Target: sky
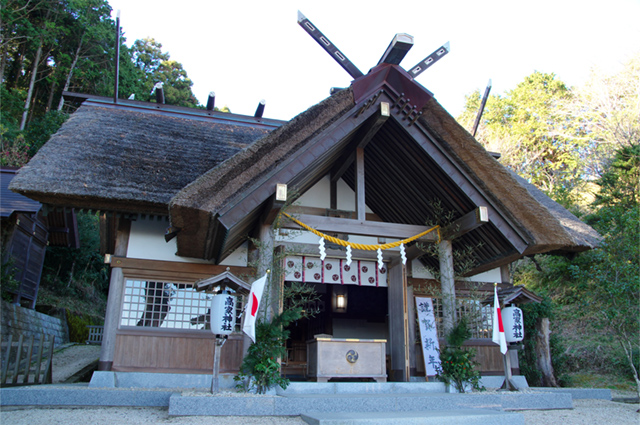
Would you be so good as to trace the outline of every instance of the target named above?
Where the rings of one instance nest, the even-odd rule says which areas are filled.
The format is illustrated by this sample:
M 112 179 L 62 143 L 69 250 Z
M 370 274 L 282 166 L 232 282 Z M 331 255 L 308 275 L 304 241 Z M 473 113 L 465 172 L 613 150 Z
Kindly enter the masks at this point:
M 220 0 L 107 0 L 113 9 L 112 16 L 120 9 L 120 23 L 129 47 L 137 39 L 151 37 L 162 44 L 162 50 L 181 63 L 194 83 L 192 89 L 201 104 L 205 104 L 210 91 L 216 93 L 216 107 L 228 106 L 234 114 L 253 115 L 261 99 L 266 100 L 265 117 L 288 120 L 327 97 L 331 87 L 347 87 L 352 79 L 297 23 L 298 9 L 318 28 L 364 73 L 377 63 L 396 33 L 405 33 L 414 37 L 414 44 L 400 65 L 408 70 L 446 42 L 450 42 L 451 52 L 417 78 L 454 117 L 462 111 L 466 96 L 476 90 L 483 92 L 490 78 L 493 84 L 491 94 L 503 94 L 535 71 L 553 74 L 570 86 L 579 86 L 587 80 L 593 68 L 608 73 L 616 72 L 634 53 L 640 53 L 640 0 L 539 0 L 535 1 L 509 0 L 386 1 L 376 0 L 362 1 Z

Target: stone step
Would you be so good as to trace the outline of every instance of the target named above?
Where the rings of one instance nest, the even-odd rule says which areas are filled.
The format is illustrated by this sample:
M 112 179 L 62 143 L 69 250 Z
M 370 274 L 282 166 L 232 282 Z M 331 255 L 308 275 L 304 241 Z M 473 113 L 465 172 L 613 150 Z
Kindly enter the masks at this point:
M 519 413 L 477 409 L 460 409 L 455 410 L 412 411 L 408 412 L 346 413 L 318 413 L 302 414 L 301 418 L 310 425 L 426 425 L 433 424 L 442 425 L 463 423 L 467 425 L 524 425 L 524 416 Z
M 172 394 L 169 404 L 169 416 L 190 416 L 207 415 L 230 416 L 246 415 L 251 416 L 294 416 L 313 413 L 369 413 L 456 410 L 477 409 L 492 409 L 496 411 L 526 409 L 569 409 L 573 407 L 571 395 L 567 393 L 489 393 L 460 394 L 333 394 L 317 395 L 305 394 L 282 396 L 235 396 L 217 397 L 205 394 Z

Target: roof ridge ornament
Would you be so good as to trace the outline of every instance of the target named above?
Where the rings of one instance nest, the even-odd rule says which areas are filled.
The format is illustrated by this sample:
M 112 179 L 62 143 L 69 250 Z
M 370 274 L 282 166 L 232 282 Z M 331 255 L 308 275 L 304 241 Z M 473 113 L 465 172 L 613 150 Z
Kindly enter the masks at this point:
M 439 48 L 424 59 L 416 65 L 410 69 L 409 74 L 414 78 L 415 78 L 438 61 L 447 54 L 449 53 L 450 49 L 450 44 L 451 43 L 447 42 Z
M 298 10 L 298 24 L 337 62 L 355 79 L 362 77 L 364 75 L 331 41 L 309 20 Z
M 307 17 L 306 17 L 298 9 L 298 24 L 337 62 L 349 73 L 354 80 L 365 76 Z M 368 76 L 373 69 L 385 64 L 398 66 L 407 53 L 413 45 L 414 36 L 404 33 L 397 33 L 392 40 L 376 66 L 369 71 Z M 443 57 L 450 52 L 450 42 L 444 44 L 412 68 L 408 73 L 409 77 L 413 79 L 430 67 Z

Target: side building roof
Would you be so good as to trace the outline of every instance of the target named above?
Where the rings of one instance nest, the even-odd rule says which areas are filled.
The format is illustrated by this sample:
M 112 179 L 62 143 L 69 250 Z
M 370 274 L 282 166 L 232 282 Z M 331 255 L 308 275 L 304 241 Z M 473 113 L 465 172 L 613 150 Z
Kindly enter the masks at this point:
M 10 189 L 48 205 L 130 213 L 168 215 L 167 206 L 171 198 L 185 186 L 213 167 L 240 151 L 281 125 L 282 121 L 264 119 L 186 108 L 163 106 L 162 108 L 141 102 L 122 101 L 116 105 L 103 98 L 91 98 L 82 105 L 19 173 L 12 183 Z

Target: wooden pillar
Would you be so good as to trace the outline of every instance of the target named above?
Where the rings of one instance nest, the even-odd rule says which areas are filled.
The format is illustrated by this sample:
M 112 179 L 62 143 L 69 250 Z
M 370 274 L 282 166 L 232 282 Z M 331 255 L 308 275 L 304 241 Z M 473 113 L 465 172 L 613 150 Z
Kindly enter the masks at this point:
M 259 254 L 258 277 L 263 276 L 267 270 L 274 271 L 274 235 L 272 227 L 267 224 L 262 224 L 260 230 L 260 238 L 261 246 Z M 266 317 L 269 321 L 279 310 L 278 289 L 278 277 L 272 273 L 268 278 L 268 284 L 263 295 L 262 303 L 264 304 Z
M 442 240 L 438 247 L 440 270 L 440 275 L 443 310 L 443 328 L 445 336 L 449 334 L 455 325 L 456 319 L 456 307 L 455 286 L 454 267 L 453 263 L 452 244 L 451 240 Z
M 407 286 L 407 302 L 408 324 L 408 342 L 407 340 L 409 356 L 409 371 L 411 377 L 416 375 L 416 362 L 417 352 L 416 354 L 417 347 L 415 343 L 419 338 L 417 336 L 417 327 L 415 301 L 413 289 L 413 286 Z
M 388 372 L 390 380 L 405 382 L 409 381 L 410 377 L 409 342 L 407 292 L 406 276 L 402 263 L 391 267 L 389 271 L 388 296 L 389 332 L 389 340 L 391 359 L 391 370 Z
M 330 208 L 336 210 L 337 210 L 337 181 L 335 180 L 331 180 L 330 183 Z
M 364 148 L 356 148 L 356 181 L 355 185 L 356 191 L 356 213 L 358 221 L 365 221 L 366 217 L 365 194 L 365 180 L 364 157 Z
M 124 277 L 122 268 L 115 264 L 111 264 L 111 273 L 105 317 L 103 337 L 99 361 L 98 370 L 105 371 L 111 370 L 115 352 L 116 334 L 119 324 L 121 316 L 121 305 L 123 297 L 124 285 Z M 116 238 L 114 256 L 122 257 L 126 257 L 127 253 L 131 224 L 129 220 L 121 218 L 118 221 L 118 227 L 116 233 Z
M 265 274 L 267 270 L 273 270 L 273 260 L 274 236 L 272 227 L 268 224 L 261 224 L 259 231 L 259 239 L 260 243 L 258 247 L 257 260 L 257 273 L 256 278 L 260 278 Z M 274 280 L 279 278 L 272 273 L 268 279 L 268 283 L 264 290 L 261 302 L 261 307 L 257 317 L 265 317 L 269 319 L 278 312 L 279 306 L 277 285 Z M 243 332 L 243 358 L 247 354 L 249 347 L 252 343 L 251 339 Z
M 511 277 L 509 267 L 509 265 L 504 265 L 500 267 L 501 281 L 501 283 L 512 283 L 511 281 Z

